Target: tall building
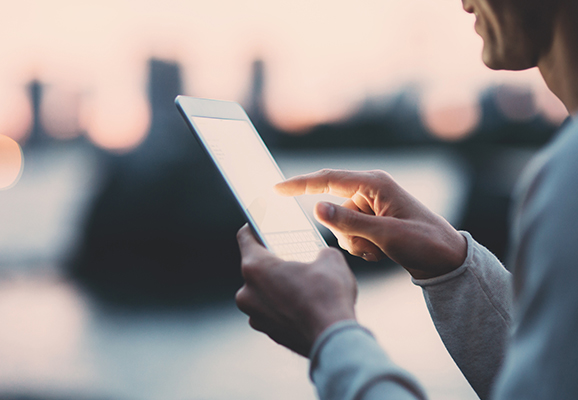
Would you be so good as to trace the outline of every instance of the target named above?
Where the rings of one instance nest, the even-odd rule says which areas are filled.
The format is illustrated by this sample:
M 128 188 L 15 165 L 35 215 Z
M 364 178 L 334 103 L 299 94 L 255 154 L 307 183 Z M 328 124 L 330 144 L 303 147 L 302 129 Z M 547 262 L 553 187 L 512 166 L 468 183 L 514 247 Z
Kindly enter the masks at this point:
M 27 139 L 26 140 L 26 146 L 36 146 L 42 143 L 47 139 L 45 130 L 41 120 L 41 111 L 44 86 L 40 81 L 35 79 L 28 84 L 27 88 L 31 104 L 32 116 L 32 122 L 30 131 Z
M 260 59 L 256 59 L 252 65 L 249 90 L 245 107 L 247 113 L 261 136 L 268 146 L 274 146 L 278 141 L 278 135 L 279 133 L 270 121 L 268 117 L 265 97 L 266 83 L 266 74 L 264 61 Z
M 264 97 L 265 83 L 265 70 L 264 61 L 258 59 L 253 62 L 251 72 L 251 82 L 248 97 L 248 101 L 246 106 L 247 112 L 255 124 L 259 125 L 266 121 L 265 101 Z

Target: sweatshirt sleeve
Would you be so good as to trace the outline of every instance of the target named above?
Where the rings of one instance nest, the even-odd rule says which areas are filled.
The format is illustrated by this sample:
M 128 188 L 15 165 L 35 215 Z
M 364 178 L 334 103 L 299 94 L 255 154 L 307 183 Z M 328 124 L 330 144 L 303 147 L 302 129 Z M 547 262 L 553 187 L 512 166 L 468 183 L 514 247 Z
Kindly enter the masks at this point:
M 469 233 L 462 232 L 468 243 L 468 253 L 464 264 L 454 271 L 441 277 L 424 280 L 412 280 L 415 284 L 422 287 L 427 306 L 440 337 L 454 360 L 472 387 L 481 399 L 487 399 L 499 373 L 504 358 L 512 317 L 513 287 L 512 276 L 491 252 L 473 240 Z
M 515 277 L 516 304 L 515 323 L 502 373 L 495 392 L 495 399 L 578 399 L 578 341 L 578 292 L 576 285 L 578 278 L 578 175 L 578 122 L 574 121 L 536 160 L 518 190 L 519 201 L 516 209 L 513 240 L 515 250 L 512 258 Z
M 384 400 L 388 399 L 403 400 L 419 400 L 427 398 L 415 379 L 408 373 L 393 363 L 379 345 L 371 333 L 354 320 L 338 322 L 325 330 L 315 342 L 310 355 L 310 376 L 316 387 L 320 400 Z

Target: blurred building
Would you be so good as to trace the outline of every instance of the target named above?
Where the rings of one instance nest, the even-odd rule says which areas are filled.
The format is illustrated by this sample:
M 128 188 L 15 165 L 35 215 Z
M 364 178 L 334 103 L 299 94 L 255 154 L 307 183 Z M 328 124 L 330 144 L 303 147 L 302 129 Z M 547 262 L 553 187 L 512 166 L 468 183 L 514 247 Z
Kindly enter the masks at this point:
M 244 103 L 244 108 L 261 137 L 268 147 L 274 147 L 279 144 L 279 136 L 283 133 L 274 126 L 269 117 L 267 112 L 266 95 L 266 64 L 262 59 L 257 59 L 252 62 L 251 73 L 249 80 L 249 89 L 246 101 Z
M 70 273 L 107 300 L 140 304 L 180 304 L 203 299 L 224 291 L 229 294 L 240 285 L 239 258 L 235 236 L 236 230 L 243 224 L 243 219 L 228 191 L 215 169 L 196 142 L 174 106 L 174 97 L 183 93 L 179 66 L 175 63 L 152 59 L 149 63 L 149 98 L 152 115 L 151 129 L 144 142 L 134 151 L 125 155 L 106 155 L 107 172 L 102 190 L 96 199 L 86 221 L 82 243 L 70 264 Z
M 41 118 L 41 110 L 43 99 L 44 85 L 38 80 L 32 80 L 27 86 L 28 93 L 31 105 L 32 116 L 31 127 L 25 143 L 26 147 L 36 147 L 46 143 L 47 139 L 48 139 Z
M 250 86 L 247 103 L 245 107 L 246 110 L 251 119 L 256 126 L 269 123 L 266 113 L 265 92 L 265 64 L 263 60 L 257 59 L 252 63 Z
M 468 161 L 472 175 L 472 186 L 461 228 L 470 232 L 478 241 L 486 246 L 504 262 L 507 258 L 509 235 L 509 223 L 513 192 L 519 176 L 526 165 L 538 150 L 550 140 L 558 128 L 537 111 L 532 92 L 528 89 L 503 85 L 486 89 L 481 98 L 482 119 L 474 134 L 453 146 Z

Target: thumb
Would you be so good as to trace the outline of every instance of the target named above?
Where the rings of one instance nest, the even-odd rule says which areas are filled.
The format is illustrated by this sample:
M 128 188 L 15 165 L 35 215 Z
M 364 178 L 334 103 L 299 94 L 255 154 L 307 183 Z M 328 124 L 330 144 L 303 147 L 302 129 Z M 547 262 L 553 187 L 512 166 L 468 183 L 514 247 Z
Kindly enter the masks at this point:
M 330 203 L 324 202 L 318 202 L 315 208 L 315 214 L 317 219 L 325 226 L 332 230 L 336 230 L 343 234 L 364 238 L 373 241 L 377 232 L 383 233 L 384 228 L 383 224 L 388 217 L 378 217 L 371 215 L 364 214 L 363 212 L 353 210 Z
M 257 240 L 252 230 L 248 224 L 246 224 L 237 232 L 237 239 L 242 259 L 250 256 L 262 256 L 269 253 L 267 249 Z

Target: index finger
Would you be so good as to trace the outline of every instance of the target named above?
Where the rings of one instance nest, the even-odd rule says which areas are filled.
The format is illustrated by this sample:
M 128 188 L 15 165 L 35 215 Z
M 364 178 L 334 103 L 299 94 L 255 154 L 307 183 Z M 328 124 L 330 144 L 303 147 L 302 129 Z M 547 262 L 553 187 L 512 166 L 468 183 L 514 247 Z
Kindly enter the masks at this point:
M 287 180 L 276 185 L 275 189 L 279 194 L 287 196 L 296 196 L 306 194 L 329 194 L 346 198 L 350 198 L 359 191 L 361 186 L 368 183 L 372 178 L 371 173 L 354 171 L 325 169 L 313 173 L 294 177 Z
M 245 224 L 237 233 L 237 239 L 242 259 L 248 259 L 252 257 L 255 258 L 272 257 L 276 257 L 271 253 L 258 241 L 249 225 Z

